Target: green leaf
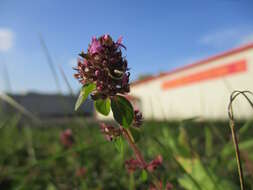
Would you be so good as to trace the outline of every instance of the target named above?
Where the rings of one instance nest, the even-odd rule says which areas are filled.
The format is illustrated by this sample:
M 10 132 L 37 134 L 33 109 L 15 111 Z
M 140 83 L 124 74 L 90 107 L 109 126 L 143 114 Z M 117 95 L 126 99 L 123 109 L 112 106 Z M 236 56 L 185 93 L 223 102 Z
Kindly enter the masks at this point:
M 94 83 L 90 83 L 85 85 L 84 85 L 81 90 L 80 93 L 80 94 L 75 105 L 75 112 L 87 98 L 90 93 L 96 88 L 96 85 Z
M 237 185 L 236 185 L 231 181 L 228 179 L 224 177 L 220 178 L 220 177 L 216 175 L 216 171 L 210 167 L 206 165 L 204 165 L 200 159 L 193 159 L 195 160 L 190 159 L 186 159 L 182 157 L 181 157 L 180 161 L 185 169 L 189 171 L 188 175 L 185 174 L 181 177 L 179 177 L 178 181 L 181 186 L 188 190 L 198 190 L 202 189 L 209 190 L 223 190 L 225 189 L 234 190 L 238 189 Z M 193 183 L 193 181 L 188 177 L 190 176 L 198 183 Z
M 114 142 L 114 145 L 117 151 L 122 154 L 124 150 L 124 143 L 121 136 L 117 137 L 113 142 Z
M 104 100 L 102 99 L 97 100 L 94 102 L 96 110 L 100 113 L 106 116 L 109 115 L 110 111 L 110 105 L 111 107 L 110 99 L 108 98 Z
M 148 174 L 147 174 L 146 170 L 142 170 L 141 177 L 142 182 L 146 182 L 148 178 Z
M 125 97 L 118 95 L 111 99 L 111 106 L 114 118 L 117 122 L 125 128 L 128 128 L 131 124 L 133 120 L 134 116 L 134 112 L 133 108 L 131 104 Z

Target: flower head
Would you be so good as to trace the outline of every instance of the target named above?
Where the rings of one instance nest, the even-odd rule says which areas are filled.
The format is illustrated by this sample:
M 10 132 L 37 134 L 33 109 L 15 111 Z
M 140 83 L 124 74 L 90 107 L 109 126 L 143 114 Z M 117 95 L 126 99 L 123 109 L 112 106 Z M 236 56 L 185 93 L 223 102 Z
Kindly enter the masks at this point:
M 122 132 L 120 128 L 116 128 L 112 126 L 108 125 L 104 124 L 106 123 L 101 123 L 100 126 L 101 131 L 105 136 L 106 140 L 111 141 L 120 136 Z
M 143 165 L 142 164 L 139 160 L 132 158 L 130 159 L 125 161 L 125 166 L 129 173 L 135 172 L 137 169 L 143 169 Z
M 99 98 L 105 98 L 116 95 L 118 93 L 124 94 L 129 92 L 129 78 L 130 74 L 128 71 L 128 67 L 127 60 L 122 55 L 121 47 L 126 47 L 122 43 L 122 37 L 116 42 L 114 42 L 110 35 L 106 34 L 98 38 L 93 37 L 91 42 L 88 47 L 87 53 L 82 52 L 78 61 L 77 67 L 74 69 L 78 72 L 74 75 L 83 85 L 87 84 L 92 83 L 96 84 L 96 88 L 91 95 L 92 99 L 95 100 Z
M 70 129 L 66 129 L 65 131 L 61 132 L 60 136 L 60 140 L 63 145 L 65 148 L 69 148 L 73 145 L 74 141 L 74 136 L 73 138 L 72 130 Z
M 149 172 L 153 172 L 158 166 L 162 165 L 163 159 L 161 155 L 159 155 L 147 165 L 147 169 Z

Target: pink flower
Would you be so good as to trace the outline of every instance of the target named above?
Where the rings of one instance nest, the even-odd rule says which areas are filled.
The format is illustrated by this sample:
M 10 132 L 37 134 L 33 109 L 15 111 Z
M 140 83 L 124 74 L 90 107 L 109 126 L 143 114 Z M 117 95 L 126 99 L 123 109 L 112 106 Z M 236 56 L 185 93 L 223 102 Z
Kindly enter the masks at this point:
M 147 169 L 149 172 L 153 172 L 158 166 L 162 165 L 163 159 L 161 155 L 159 155 L 147 165 Z
M 73 138 L 72 130 L 70 129 L 66 129 L 65 131 L 61 132 L 60 136 L 60 140 L 63 145 L 65 148 L 69 148 L 73 145 L 74 141 L 74 136 Z
M 93 37 L 88 49 L 87 53 L 83 52 L 79 53 L 80 57 L 76 68 L 73 68 L 78 72 L 74 76 L 83 85 L 92 83 L 96 85 L 96 89 L 90 94 L 92 99 L 96 100 L 101 98 L 104 99 L 108 97 L 114 96 L 119 93 L 122 94 L 128 93 L 130 91 L 129 78 L 130 75 L 128 66 L 127 61 L 122 54 L 121 47 L 125 47 L 121 44 L 122 40 L 121 36 L 116 43 L 108 34 L 106 34 L 99 37 L 100 38 Z
M 123 47 L 125 49 L 127 48 L 122 44 L 123 38 L 124 37 L 120 36 L 116 43 L 117 45 Z
M 112 126 L 108 125 L 104 124 L 106 123 L 102 123 L 100 124 L 100 128 L 101 132 L 105 135 L 106 140 L 111 141 L 117 137 L 121 135 L 122 131 L 121 132 L 120 128 L 116 128 Z
M 123 38 L 124 37 L 120 36 L 116 43 L 119 44 L 121 44 L 123 40 Z
M 88 50 L 91 55 L 92 53 L 92 55 L 96 53 L 99 53 L 102 49 L 102 47 L 99 41 L 95 36 L 94 38 L 93 36 L 92 41 Z
M 135 172 L 137 169 L 143 169 L 142 163 L 138 160 L 133 158 L 130 159 L 125 161 L 125 166 L 129 173 Z

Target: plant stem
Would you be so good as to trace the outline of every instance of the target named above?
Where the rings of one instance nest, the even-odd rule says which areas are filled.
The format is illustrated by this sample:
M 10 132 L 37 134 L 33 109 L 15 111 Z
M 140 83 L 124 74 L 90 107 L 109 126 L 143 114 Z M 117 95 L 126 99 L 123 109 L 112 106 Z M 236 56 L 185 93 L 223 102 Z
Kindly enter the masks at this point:
M 132 136 L 129 130 L 122 128 L 123 134 L 126 139 L 128 142 L 130 146 L 133 150 L 135 154 L 137 160 L 141 163 L 143 168 L 145 168 L 147 164 L 146 163 L 140 151 L 136 145 L 135 144 L 132 138 Z
M 240 153 L 239 149 L 238 142 L 235 131 L 235 125 L 233 120 L 230 120 L 230 125 L 232 136 L 234 146 L 236 154 L 236 158 L 238 169 L 239 178 L 240 180 L 240 184 L 241 190 L 245 190 L 244 185 L 244 180 L 242 166 L 240 158 Z
M 142 155 L 140 151 L 137 146 L 136 146 L 132 135 L 130 131 L 130 130 L 122 128 L 123 134 L 126 139 L 128 142 L 130 146 L 133 150 L 135 154 L 136 158 L 142 165 L 143 169 L 147 170 L 146 169 L 147 164 Z M 161 187 L 159 185 L 159 181 L 152 173 L 152 176 L 154 179 L 155 180 L 154 185 L 155 185 L 157 189 L 161 189 Z

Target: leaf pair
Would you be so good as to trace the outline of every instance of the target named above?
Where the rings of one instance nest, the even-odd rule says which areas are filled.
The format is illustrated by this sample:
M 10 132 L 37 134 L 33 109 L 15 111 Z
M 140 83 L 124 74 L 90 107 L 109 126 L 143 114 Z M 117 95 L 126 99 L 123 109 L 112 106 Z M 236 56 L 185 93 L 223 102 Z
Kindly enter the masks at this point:
M 125 128 L 127 128 L 132 124 L 134 117 L 134 112 L 133 108 L 131 104 L 125 97 L 120 95 L 116 95 L 110 99 L 109 98 L 96 100 L 94 103 L 96 110 L 103 115 L 108 116 L 110 112 L 111 108 L 112 109 L 113 115 L 115 120 L 121 125 Z M 90 83 L 83 86 L 75 106 L 75 110 L 77 110 L 86 99 L 91 92 L 96 89 L 96 85 L 94 83 Z
M 117 95 L 110 99 L 108 99 L 108 98 L 104 100 L 102 99 L 95 101 L 95 107 L 98 112 L 106 116 L 109 114 L 111 109 L 112 109 L 114 119 L 121 125 L 125 128 L 127 128 L 131 125 L 134 118 L 134 113 L 133 108 L 131 104 L 124 96 Z

